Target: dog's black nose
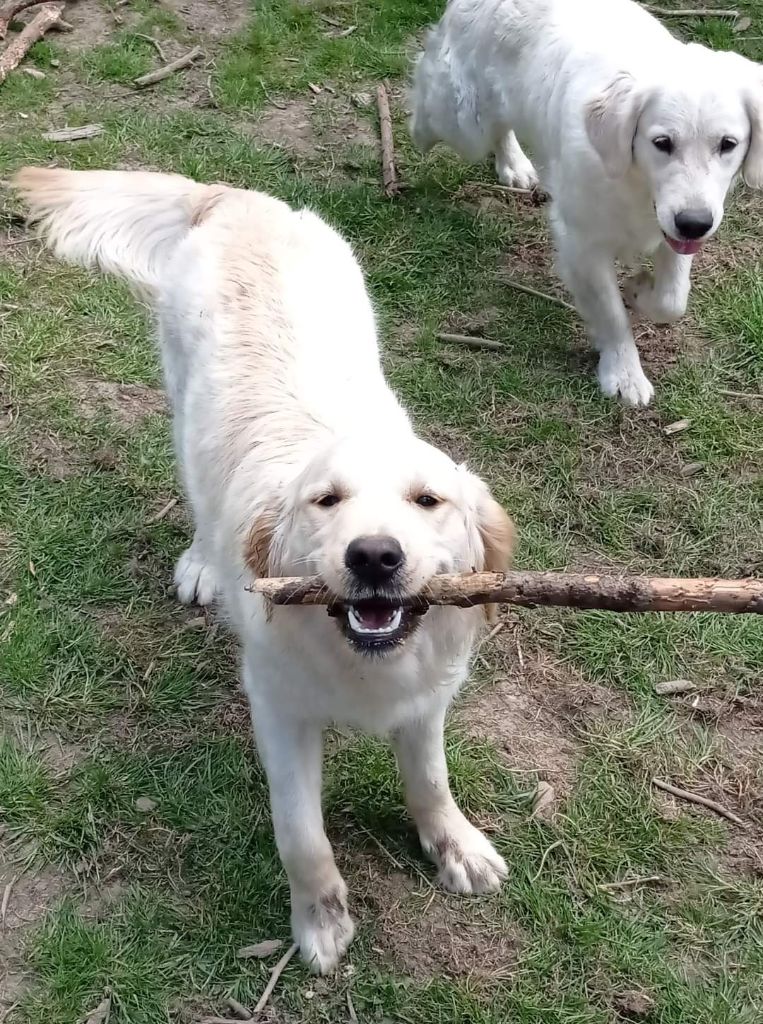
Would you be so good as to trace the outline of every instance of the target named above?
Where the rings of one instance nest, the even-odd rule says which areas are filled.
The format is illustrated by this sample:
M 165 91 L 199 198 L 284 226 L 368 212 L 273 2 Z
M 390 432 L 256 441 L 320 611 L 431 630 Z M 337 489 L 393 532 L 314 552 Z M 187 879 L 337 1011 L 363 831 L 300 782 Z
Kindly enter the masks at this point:
M 684 239 L 695 240 L 702 238 L 713 227 L 713 216 L 710 211 L 699 209 L 688 209 L 677 213 L 674 219 L 676 228 Z
M 404 555 L 399 542 L 391 536 L 360 536 L 349 544 L 345 556 L 345 564 L 361 581 L 371 584 L 380 584 L 390 580 L 404 562 Z

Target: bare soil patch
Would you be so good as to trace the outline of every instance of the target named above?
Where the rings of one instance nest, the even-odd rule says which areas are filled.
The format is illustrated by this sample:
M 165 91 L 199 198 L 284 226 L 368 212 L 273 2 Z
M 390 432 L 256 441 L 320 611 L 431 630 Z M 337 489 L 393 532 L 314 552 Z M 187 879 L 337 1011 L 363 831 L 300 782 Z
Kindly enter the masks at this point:
M 81 379 L 70 382 L 70 389 L 76 398 L 79 412 L 85 419 L 93 419 L 100 413 L 105 411 L 123 427 L 130 428 L 140 423 L 149 416 L 155 414 L 163 414 L 167 412 L 167 403 L 164 394 L 158 389 L 143 385 L 92 379 Z
M 568 796 L 574 784 L 577 765 L 583 750 L 582 735 L 595 720 L 626 721 L 631 713 L 623 694 L 587 681 L 540 650 L 519 653 L 516 633 L 513 639 L 508 629 L 497 638 L 496 651 L 499 663 L 494 681 L 470 692 L 456 712 L 456 720 L 469 735 L 492 743 L 511 769 L 523 775 L 534 775 L 554 786 L 558 796 Z
M 377 147 L 377 140 L 369 125 L 360 118 L 357 111 L 347 99 L 324 92 L 317 96 L 293 99 L 278 107 L 270 106 L 247 129 L 257 141 L 270 145 L 280 147 L 298 159 L 313 159 L 320 155 L 325 162 L 326 154 L 345 154 L 352 145 Z
M 245 25 L 251 7 L 246 0 L 160 0 L 160 5 L 177 16 L 190 32 L 207 36 L 215 40 L 232 36 Z

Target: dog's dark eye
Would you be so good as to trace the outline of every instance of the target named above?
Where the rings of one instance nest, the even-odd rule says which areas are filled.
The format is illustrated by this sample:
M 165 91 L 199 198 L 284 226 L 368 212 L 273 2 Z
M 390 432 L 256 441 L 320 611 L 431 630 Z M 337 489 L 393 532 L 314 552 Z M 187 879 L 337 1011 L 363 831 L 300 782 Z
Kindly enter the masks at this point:
M 674 148 L 672 140 L 666 136 L 661 136 L 653 139 L 653 144 L 659 151 L 668 155 L 672 153 Z
M 432 494 L 425 493 L 418 496 L 415 500 L 417 505 L 423 508 L 427 508 L 428 509 L 433 508 L 440 504 L 440 500 Z
M 329 508 L 334 506 L 340 502 L 340 497 L 335 493 L 328 493 L 317 499 L 316 498 L 315 504 L 322 508 Z
M 737 140 L 731 137 L 725 137 L 721 140 L 720 147 L 720 154 L 726 154 L 732 152 L 736 148 L 738 144 Z

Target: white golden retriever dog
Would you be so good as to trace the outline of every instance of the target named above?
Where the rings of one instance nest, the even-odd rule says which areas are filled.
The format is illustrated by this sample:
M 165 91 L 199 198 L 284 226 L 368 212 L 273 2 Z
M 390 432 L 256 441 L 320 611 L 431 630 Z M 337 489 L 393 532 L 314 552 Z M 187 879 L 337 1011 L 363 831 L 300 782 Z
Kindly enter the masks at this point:
M 654 275 L 640 272 L 627 283 L 626 298 L 635 312 L 659 323 L 673 323 L 686 312 L 692 258 L 722 223 L 726 193 L 741 171 L 751 187 L 763 187 L 763 68 L 736 54 L 678 42 L 656 19 L 631 0 L 450 0 L 442 20 L 430 33 L 414 74 L 411 128 L 414 142 L 425 151 L 441 140 L 472 161 L 495 152 L 498 177 L 507 185 L 532 186 L 539 179 L 552 196 L 551 217 L 559 270 L 599 354 L 598 377 L 602 391 L 634 405 L 648 405 L 654 391 L 643 371 L 616 277 L 615 259 L 633 265 L 646 253 L 654 256 Z M 518 138 L 532 153 L 535 169 L 523 152 Z
M 440 606 L 417 615 L 402 606 L 437 573 L 507 566 L 513 541 L 513 526 L 481 480 L 417 437 L 381 372 L 373 311 L 359 266 L 348 244 L 317 216 L 257 193 L 151 173 L 22 169 L 14 182 L 56 255 L 120 275 L 149 297 L 156 312 L 167 387 L 173 408 L 176 450 L 196 523 L 193 543 L 177 563 L 176 579 L 180 601 L 205 604 L 220 596 L 243 644 L 243 671 L 256 737 L 268 779 L 276 841 L 290 884 L 293 935 L 307 964 L 316 972 L 332 970 L 354 936 L 346 890 L 325 832 L 321 807 L 322 729 L 333 721 L 392 736 L 410 810 L 424 850 L 438 867 L 441 884 L 454 893 L 496 891 L 508 869 L 491 844 L 463 815 L 450 792 L 442 729 L 447 707 L 467 676 L 472 645 L 484 611 Z M 257 576 L 319 574 L 338 599 L 331 616 L 318 607 L 269 608 L 247 588 Z

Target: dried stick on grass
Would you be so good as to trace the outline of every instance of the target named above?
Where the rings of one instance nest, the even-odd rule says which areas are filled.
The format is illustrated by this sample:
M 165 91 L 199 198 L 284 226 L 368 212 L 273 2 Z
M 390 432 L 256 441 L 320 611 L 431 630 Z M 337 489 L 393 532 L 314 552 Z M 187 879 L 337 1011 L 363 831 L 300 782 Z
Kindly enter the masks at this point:
M 298 949 L 298 944 L 292 944 L 286 952 L 272 969 L 270 978 L 260 998 L 254 1008 L 253 1015 L 256 1018 L 266 1006 L 279 979 L 284 970 Z
M 449 605 L 464 607 L 486 604 L 512 604 L 526 607 L 553 606 L 606 610 L 618 612 L 694 612 L 701 611 L 763 614 L 763 579 L 746 579 L 738 580 L 616 576 L 546 572 L 475 573 L 456 575 L 441 575 L 433 578 L 424 592 L 402 603 L 423 610 L 430 605 Z M 333 605 L 339 601 L 318 577 L 258 578 L 252 589 L 268 598 L 275 604 Z
M 736 19 L 739 15 L 739 11 L 735 9 L 721 9 L 709 8 L 687 9 L 672 9 L 649 5 L 644 5 L 644 9 L 652 14 L 664 17 L 679 18 L 690 18 L 694 17 L 699 18 L 712 17 Z
M 561 306 L 573 312 L 576 312 L 576 308 L 565 300 L 551 294 L 538 290 L 513 279 L 505 278 L 501 278 L 501 283 L 511 288 L 532 296 L 546 300 Z
M 653 778 L 652 783 L 655 787 L 683 800 L 709 808 L 719 815 L 736 824 L 746 828 L 746 823 L 736 814 L 716 801 L 674 786 L 664 780 Z
M 75 127 L 53 130 L 43 133 L 43 139 L 47 141 L 58 142 L 67 142 L 83 140 L 97 137 L 103 133 L 103 125 L 96 123 Z
M 389 199 L 399 194 L 399 185 L 395 163 L 392 124 L 387 88 L 383 82 L 377 85 L 376 94 L 380 125 L 383 190 L 385 194 Z
M 494 340 L 454 333 L 438 333 L 436 336 L 439 341 L 459 344 L 472 349 L 486 349 L 498 351 L 502 350 L 506 347 L 501 343 Z
M 41 9 L 25 27 L 9 44 L 0 57 L 0 84 L 4 82 L 10 72 L 16 68 L 33 45 L 40 40 L 51 27 L 61 18 L 64 7 L 63 3 L 44 5 Z
M 174 61 L 161 68 L 135 79 L 133 84 L 138 87 L 145 87 L 153 85 L 169 77 L 173 74 L 189 66 L 197 59 L 203 55 L 203 51 L 200 46 L 196 46 L 191 50 Z
M 11 0 L 0 7 L 0 41 L 5 38 L 10 25 L 19 13 L 31 7 L 40 5 L 45 0 Z

